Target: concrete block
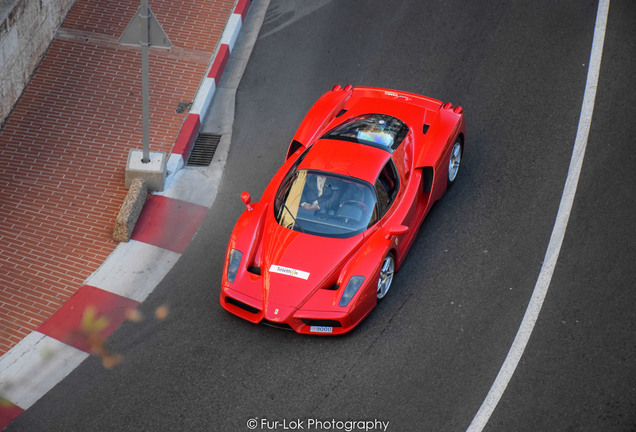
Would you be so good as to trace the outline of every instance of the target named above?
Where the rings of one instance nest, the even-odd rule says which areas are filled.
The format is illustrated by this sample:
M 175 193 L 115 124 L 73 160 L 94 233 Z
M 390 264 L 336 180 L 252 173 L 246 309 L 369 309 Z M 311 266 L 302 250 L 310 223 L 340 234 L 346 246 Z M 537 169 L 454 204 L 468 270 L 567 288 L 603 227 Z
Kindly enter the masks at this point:
M 125 187 L 129 189 L 134 179 L 142 179 L 145 184 L 147 189 L 151 191 L 162 191 L 164 190 L 167 173 L 167 160 L 165 152 L 149 152 L 150 161 L 147 163 L 142 162 L 143 154 L 143 150 L 130 150 L 128 158 L 125 177 Z
M 116 219 L 113 234 L 113 240 L 120 242 L 128 242 L 141 212 L 144 206 L 147 196 L 147 189 L 143 179 L 134 179 L 130 186 L 127 195 Z

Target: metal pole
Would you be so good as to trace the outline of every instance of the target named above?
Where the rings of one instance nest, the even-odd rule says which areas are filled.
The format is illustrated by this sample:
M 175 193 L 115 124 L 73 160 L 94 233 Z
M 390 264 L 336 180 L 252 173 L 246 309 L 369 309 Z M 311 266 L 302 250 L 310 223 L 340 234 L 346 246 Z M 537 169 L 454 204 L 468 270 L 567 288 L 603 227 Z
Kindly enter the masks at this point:
M 142 20 L 142 40 L 140 40 L 142 57 L 142 105 L 143 137 L 143 154 L 142 163 L 150 163 L 149 148 L 149 122 L 150 113 L 149 102 L 149 60 L 150 30 L 149 21 L 150 11 L 148 5 L 148 0 L 141 0 L 141 6 L 140 13 Z

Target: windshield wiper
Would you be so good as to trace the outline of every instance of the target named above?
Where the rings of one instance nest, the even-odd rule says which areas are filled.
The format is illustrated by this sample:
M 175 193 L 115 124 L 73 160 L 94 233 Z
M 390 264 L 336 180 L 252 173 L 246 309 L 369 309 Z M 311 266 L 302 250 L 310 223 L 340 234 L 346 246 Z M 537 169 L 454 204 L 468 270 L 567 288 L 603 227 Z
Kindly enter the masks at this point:
M 294 222 L 294 225 L 291 227 L 286 227 L 293 230 L 294 227 L 297 227 L 300 232 L 305 233 L 305 232 L 302 228 L 298 222 L 296 218 L 287 206 L 286 204 L 283 204 L 283 208 L 287 211 L 292 218 Z

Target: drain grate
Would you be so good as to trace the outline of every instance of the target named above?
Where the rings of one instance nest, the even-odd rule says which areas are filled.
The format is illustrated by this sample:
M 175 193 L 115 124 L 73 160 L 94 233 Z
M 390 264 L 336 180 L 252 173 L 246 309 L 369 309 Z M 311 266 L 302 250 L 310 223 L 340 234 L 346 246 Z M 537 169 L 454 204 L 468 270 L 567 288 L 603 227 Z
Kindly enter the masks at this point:
M 188 159 L 187 166 L 208 166 L 211 162 L 222 135 L 199 133 L 196 139 L 191 153 Z

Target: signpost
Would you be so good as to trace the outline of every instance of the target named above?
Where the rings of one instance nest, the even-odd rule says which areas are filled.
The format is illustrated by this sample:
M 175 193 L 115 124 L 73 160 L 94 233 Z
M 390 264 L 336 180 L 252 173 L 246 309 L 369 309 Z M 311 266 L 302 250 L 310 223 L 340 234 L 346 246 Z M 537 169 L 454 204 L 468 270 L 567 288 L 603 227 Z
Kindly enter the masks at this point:
M 171 48 L 172 44 L 148 6 L 148 0 L 142 0 L 139 9 L 124 31 L 118 42 L 123 45 L 140 46 L 142 57 L 142 95 L 143 147 L 142 151 L 132 149 L 129 154 L 126 172 L 126 187 L 128 188 L 135 178 L 142 178 L 147 184 L 148 189 L 161 191 L 164 187 L 166 172 L 166 156 L 164 152 L 150 152 L 149 147 L 150 126 L 149 75 L 149 47 Z

